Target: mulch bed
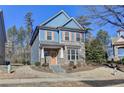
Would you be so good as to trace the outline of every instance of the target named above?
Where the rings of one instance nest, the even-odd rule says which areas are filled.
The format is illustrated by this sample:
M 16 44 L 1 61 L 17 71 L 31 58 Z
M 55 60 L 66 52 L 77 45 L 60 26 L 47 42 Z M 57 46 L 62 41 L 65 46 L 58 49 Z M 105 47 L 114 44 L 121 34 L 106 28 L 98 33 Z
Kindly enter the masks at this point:
M 124 65 L 121 64 L 121 66 L 120 64 L 118 69 L 123 72 L 124 72 Z
M 102 66 L 103 65 L 95 64 L 86 64 L 88 65 L 83 66 L 85 65 L 82 65 L 79 67 L 74 68 L 70 67 L 67 65 L 62 66 L 66 71 L 68 73 L 78 72 L 83 71 L 87 71 L 95 69 Z
M 31 66 L 31 68 L 35 70 L 44 72 L 53 73 L 51 69 L 49 69 L 49 67 L 37 66 Z

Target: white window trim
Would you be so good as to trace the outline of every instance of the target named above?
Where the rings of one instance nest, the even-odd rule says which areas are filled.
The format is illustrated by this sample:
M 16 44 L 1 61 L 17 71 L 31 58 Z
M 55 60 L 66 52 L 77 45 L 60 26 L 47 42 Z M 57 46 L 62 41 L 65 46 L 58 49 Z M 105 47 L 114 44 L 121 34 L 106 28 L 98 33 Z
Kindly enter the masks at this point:
M 81 40 L 80 33 L 77 33 L 76 32 L 76 41 L 78 42 L 80 42 Z M 77 40 L 77 34 L 79 35 L 80 40 L 78 41 Z
M 67 49 L 67 52 L 69 50 L 70 52 L 70 54 L 67 54 L 67 59 L 69 55 L 70 55 L 70 59 L 67 60 L 72 61 L 77 61 L 79 58 L 79 49 L 72 49 Z M 71 50 L 75 50 L 75 58 L 76 59 L 72 60 L 72 55 Z M 78 58 L 77 60 L 77 56 L 76 51 L 78 51 Z
M 53 41 L 52 32 L 53 31 L 46 31 L 46 40 L 49 41 Z M 51 40 L 48 40 L 48 32 L 52 33 L 51 34 Z

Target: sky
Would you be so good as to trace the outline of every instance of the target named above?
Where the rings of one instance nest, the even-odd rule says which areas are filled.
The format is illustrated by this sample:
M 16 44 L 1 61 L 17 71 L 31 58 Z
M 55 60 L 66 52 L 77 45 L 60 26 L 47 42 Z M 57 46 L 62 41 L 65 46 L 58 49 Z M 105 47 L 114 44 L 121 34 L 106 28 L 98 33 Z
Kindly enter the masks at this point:
M 45 5 L 30 5 L 22 6 L 16 5 L 12 5 L 10 6 L 0 6 L 0 9 L 3 10 L 5 24 L 6 30 L 6 32 L 8 28 L 14 26 L 12 25 L 16 25 L 17 28 L 21 27 L 19 26 L 24 26 L 25 28 L 25 23 L 24 18 L 25 14 L 30 11 L 33 15 L 32 14 L 33 21 L 34 19 L 33 28 L 34 28 L 38 25 L 45 21 L 46 20 L 60 11 L 63 10 L 71 17 L 74 17 L 75 18 L 82 15 L 88 15 L 90 14 L 90 10 L 89 12 L 87 8 L 88 7 L 90 6 L 72 6 L 66 5 L 62 6 L 52 5 L 54 6 L 47 5 L 49 6 Z M 93 35 L 95 36 L 98 30 L 99 31 L 101 29 L 108 31 L 109 35 L 111 36 L 115 36 L 116 34 L 117 29 L 120 29 L 116 27 L 111 25 L 102 26 L 101 28 L 101 26 L 97 26 L 96 23 L 93 23 L 90 27 L 93 29 L 92 32 Z

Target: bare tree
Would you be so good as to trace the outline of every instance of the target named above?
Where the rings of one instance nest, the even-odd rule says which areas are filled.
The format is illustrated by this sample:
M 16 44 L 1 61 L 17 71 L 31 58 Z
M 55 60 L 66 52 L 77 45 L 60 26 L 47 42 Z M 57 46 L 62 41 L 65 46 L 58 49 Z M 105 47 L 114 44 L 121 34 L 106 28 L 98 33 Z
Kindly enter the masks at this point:
M 117 6 L 93 6 L 90 8 L 90 12 L 91 12 L 90 16 L 92 19 L 97 21 L 97 23 L 101 24 L 99 25 L 104 25 L 108 24 L 108 23 L 113 25 L 124 29 L 124 6 L 119 6 L 115 5 Z

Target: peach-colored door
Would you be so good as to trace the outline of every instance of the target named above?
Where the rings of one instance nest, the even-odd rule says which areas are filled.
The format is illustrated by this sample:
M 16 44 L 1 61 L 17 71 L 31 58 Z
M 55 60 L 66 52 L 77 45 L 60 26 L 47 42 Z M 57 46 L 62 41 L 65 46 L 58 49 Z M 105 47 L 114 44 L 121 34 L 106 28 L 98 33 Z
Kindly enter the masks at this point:
M 51 51 L 51 63 L 52 65 L 57 64 L 56 51 Z

